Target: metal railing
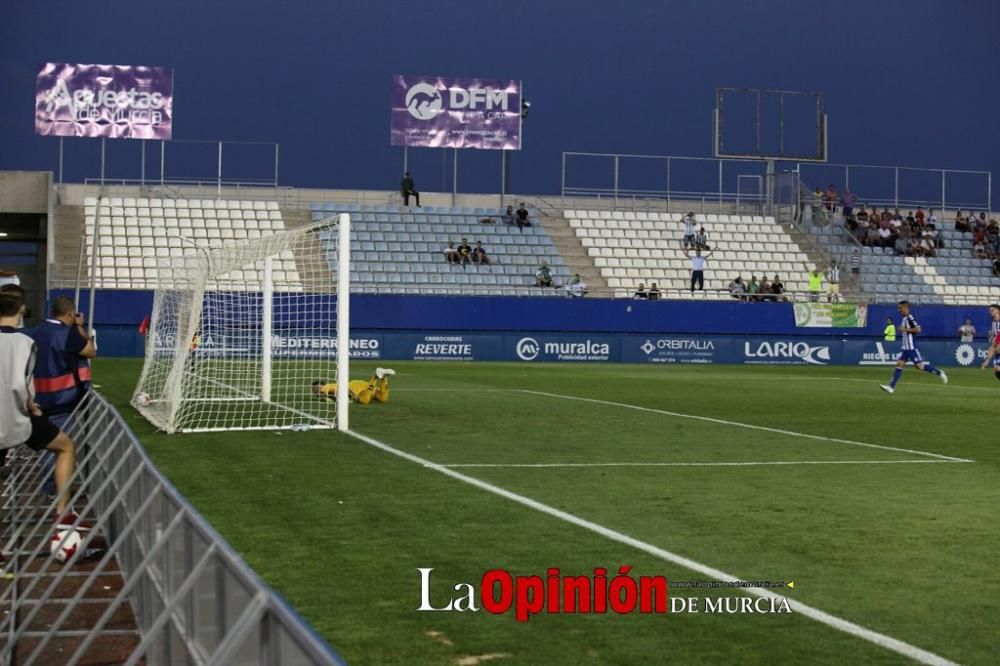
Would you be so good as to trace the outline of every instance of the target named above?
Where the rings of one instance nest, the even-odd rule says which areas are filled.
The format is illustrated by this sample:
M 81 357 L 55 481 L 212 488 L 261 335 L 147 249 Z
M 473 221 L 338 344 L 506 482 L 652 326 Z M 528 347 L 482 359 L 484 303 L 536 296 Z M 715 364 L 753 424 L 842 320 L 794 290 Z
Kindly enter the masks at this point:
M 131 179 L 144 184 L 161 184 L 178 178 L 190 180 L 191 173 L 181 176 L 168 174 L 168 152 L 174 151 L 169 163 L 172 167 L 176 161 L 205 163 L 209 158 L 213 163 L 215 178 L 205 176 L 204 180 L 219 184 L 226 181 L 224 174 L 226 164 L 225 156 L 234 150 L 246 150 L 248 146 L 264 152 L 257 161 L 260 165 L 259 173 L 267 177 L 255 178 L 240 177 L 240 182 L 251 183 L 255 182 L 262 186 L 278 187 L 280 145 L 275 142 L 203 140 L 141 140 L 133 142 L 117 142 L 112 140 L 110 145 L 103 136 L 100 140 L 100 155 L 96 171 L 99 175 L 98 180 L 104 182 L 111 180 L 108 176 L 109 163 L 134 175 Z M 64 183 L 64 166 L 66 161 L 64 137 L 59 137 L 59 153 L 56 173 L 58 185 Z M 114 150 L 130 152 L 137 143 L 140 155 L 131 154 L 130 159 L 109 160 L 109 144 Z M 158 174 L 149 178 L 147 164 L 151 161 L 159 162 Z M 210 148 L 210 153 L 199 155 L 190 154 L 186 156 L 179 154 L 186 150 L 190 153 L 192 149 L 202 152 L 204 147 Z M 245 155 L 235 160 L 244 169 L 249 161 Z M 85 145 L 89 142 L 71 142 L 70 146 Z M 147 150 L 147 145 L 155 146 L 159 150 Z M 86 169 L 91 173 L 95 171 L 91 166 Z M 147 152 L 152 153 L 147 161 Z M 229 182 L 235 181 L 230 175 Z
M 757 206 L 764 212 L 776 199 L 771 179 L 782 170 L 797 172 L 803 181 L 824 189 L 832 183 L 840 190 L 852 190 L 858 195 L 857 204 L 914 210 L 918 207 L 946 210 L 962 209 L 991 210 L 992 173 L 985 171 L 849 164 L 840 164 L 673 156 L 572 152 L 564 152 L 562 156 L 561 193 L 562 198 L 591 198 L 609 206 L 638 210 L 663 201 L 668 208 L 675 201 L 685 201 L 677 206 L 700 207 L 700 212 L 741 213 L 740 209 Z M 800 203 L 811 203 L 806 196 Z
M 40 455 L 20 455 L 5 485 L 5 522 L 2 535 L 13 578 L 0 597 L 0 604 L 8 609 L 0 623 L 0 664 L 73 663 L 99 655 L 107 638 L 117 639 L 116 656 L 128 664 L 343 664 L 340 658 L 279 596 L 269 589 L 152 463 L 132 431 L 105 398 L 91 390 L 64 428 L 77 445 L 77 468 L 70 482 L 75 490 L 72 501 L 84 518 L 95 521 L 76 553 L 62 566 L 48 552 L 54 532 L 54 502 L 47 502 L 43 484 L 51 472 Z M 68 629 L 67 620 L 85 604 L 98 584 L 119 573 L 123 581 L 116 595 L 93 593 L 107 603 L 95 622 L 83 629 Z M 109 628 L 110 623 L 130 611 L 137 630 Z M 40 615 L 46 604 L 63 606 L 61 612 Z M 101 539 L 106 540 L 106 549 L 90 550 Z M 87 557 L 92 564 L 87 568 L 74 568 Z

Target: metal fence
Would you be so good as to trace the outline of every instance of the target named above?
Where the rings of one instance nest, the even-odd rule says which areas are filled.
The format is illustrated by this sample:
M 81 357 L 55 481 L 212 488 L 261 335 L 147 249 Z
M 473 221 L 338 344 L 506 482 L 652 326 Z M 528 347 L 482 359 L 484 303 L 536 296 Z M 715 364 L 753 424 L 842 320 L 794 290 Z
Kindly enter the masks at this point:
M 108 662 L 107 650 L 114 650 L 113 662 L 156 664 L 274 664 L 291 665 L 342 664 L 342 660 L 289 606 L 271 591 L 155 467 L 121 416 L 100 394 L 91 391 L 64 428 L 78 446 L 77 469 L 73 477 L 73 503 L 83 517 L 95 521 L 75 555 L 62 565 L 49 555 L 49 543 L 56 531 L 52 519 L 55 504 L 48 500 L 42 485 L 49 473 L 43 458 L 25 449 L 7 466 L 11 473 L 5 482 L 3 540 L 11 579 L 0 597 L 6 611 L 0 624 L 0 664 Z M 114 575 L 121 575 L 121 589 L 112 597 L 97 591 L 104 610 L 83 628 L 78 613 L 94 601 L 95 592 Z M 121 629 L 121 615 L 133 617 L 135 629 Z

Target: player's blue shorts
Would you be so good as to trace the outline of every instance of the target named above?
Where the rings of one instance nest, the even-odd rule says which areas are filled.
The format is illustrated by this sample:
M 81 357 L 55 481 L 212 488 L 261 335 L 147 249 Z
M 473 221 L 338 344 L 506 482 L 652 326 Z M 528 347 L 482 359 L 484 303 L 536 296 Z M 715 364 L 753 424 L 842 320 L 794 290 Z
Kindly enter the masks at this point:
M 909 362 L 915 365 L 924 362 L 918 349 L 912 349 L 910 350 L 901 350 L 898 360 L 905 362 Z

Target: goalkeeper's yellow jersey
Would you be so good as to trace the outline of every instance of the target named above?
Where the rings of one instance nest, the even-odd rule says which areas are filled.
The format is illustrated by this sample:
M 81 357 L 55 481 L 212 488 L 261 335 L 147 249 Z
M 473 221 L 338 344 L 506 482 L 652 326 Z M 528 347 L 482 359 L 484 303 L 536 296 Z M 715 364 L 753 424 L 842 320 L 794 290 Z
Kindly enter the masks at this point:
M 374 398 L 380 402 L 386 402 L 388 399 L 388 386 L 381 386 L 382 383 L 388 383 L 383 380 L 376 382 L 361 380 L 353 380 L 348 383 L 348 390 L 350 398 L 360 404 L 368 404 Z M 337 383 L 329 383 L 322 386 L 320 389 L 321 394 L 331 399 L 335 399 L 337 387 Z

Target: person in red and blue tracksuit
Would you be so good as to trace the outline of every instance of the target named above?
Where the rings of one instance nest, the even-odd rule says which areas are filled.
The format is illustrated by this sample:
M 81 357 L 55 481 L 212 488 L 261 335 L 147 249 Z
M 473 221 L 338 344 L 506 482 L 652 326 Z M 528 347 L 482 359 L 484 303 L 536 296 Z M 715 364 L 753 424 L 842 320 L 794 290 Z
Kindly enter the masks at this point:
M 37 358 L 34 375 L 35 401 L 47 418 L 59 428 L 65 430 L 68 418 L 90 389 L 91 381 L 90 359 L 96 357 L 96 347 L 85 329 L 83 316 L 77 312 L 74 302 L 69 297 L 61 296 L 52 300 L 51 317 L 29 332 L 37 347 Z M 54 487 L 50 476 L 46 482 L 46 490 L 51 493 Z

